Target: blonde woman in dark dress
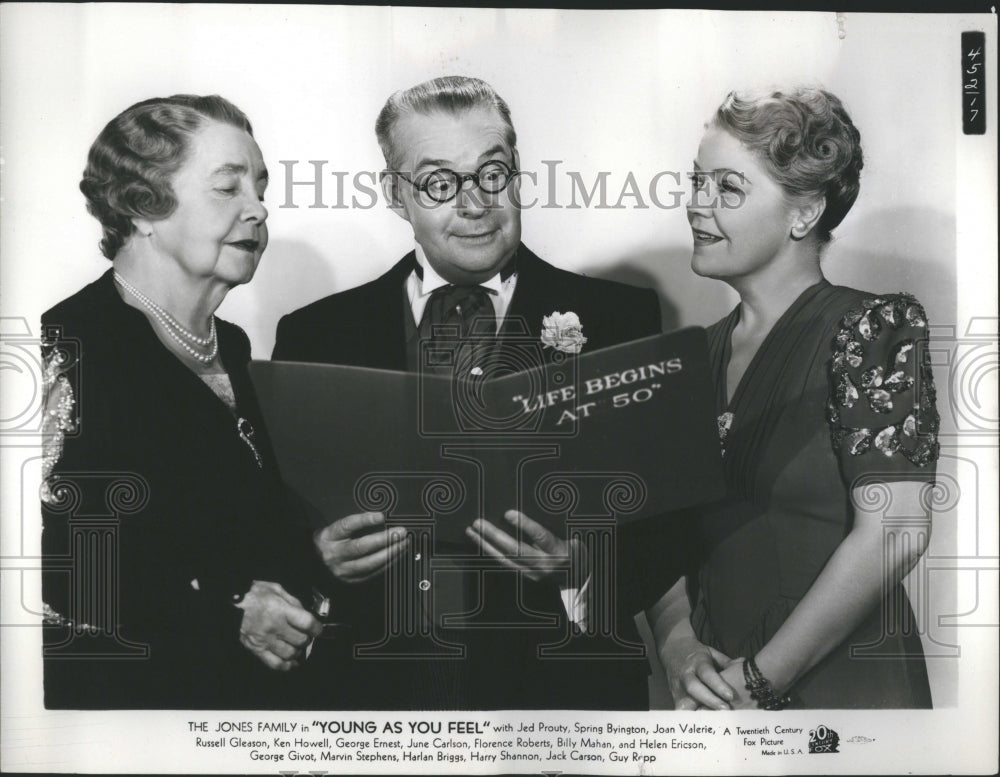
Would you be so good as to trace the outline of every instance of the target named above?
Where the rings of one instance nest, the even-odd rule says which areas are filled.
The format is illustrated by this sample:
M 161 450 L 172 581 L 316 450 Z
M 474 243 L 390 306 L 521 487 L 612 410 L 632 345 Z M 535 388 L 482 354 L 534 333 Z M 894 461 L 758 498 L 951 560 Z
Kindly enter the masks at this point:
M 832 285 L 822 276 L 820 253 L 858 196 L 862 156 L 859 133 L 838 97 L 818 89 L 801 89 L 753 100 L 730 94 L 708 125 L 694 161 L 693 190 L 687 213 L 694 239 L 692 268 L 700 275 L 725 281 L 740 294 L 739 306 L 708 330 L 728 491 L 726 499 L 697 517 L 703 555 L 697 574 L 675 587 L 649 614 L 677 709 L 930 707 L 931 700 L 919 635 L 901 581 L 925 551 L 931 530 L 929 501 L 938 449 L 934 387 L 926 358 L 927 320 L 919 301 L 904 293 L 876 294 Z M 890 500 L 893 514 L 922 516 L 901 524 L 884 524 L 877 500 Z

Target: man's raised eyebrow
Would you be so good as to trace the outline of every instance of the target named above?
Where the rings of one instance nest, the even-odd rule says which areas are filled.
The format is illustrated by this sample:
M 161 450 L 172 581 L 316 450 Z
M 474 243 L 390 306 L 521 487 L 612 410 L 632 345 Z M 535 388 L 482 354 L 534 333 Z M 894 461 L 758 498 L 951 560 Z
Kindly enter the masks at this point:
M 417 170 L 424 167 L 447 168 L 452 164 L 447 160 L 439 159 L 430 159 L 424 158 L 418 162 L 414 169 Z
M 424 158 L 417 163 L 415 170 L 428 167 L 452 169 L 452 161 L 441 159 L 430 159 Z M 501 144 L 497 144 L 484 152 L 477 159 L 483 160 L 498 153 L 507 153 L 507 147 Z
M 481 154 L 478 159 L 483 160 L 496 154 L 501 152 L 507 154 L 508 150 L 506 146 L 501 144 L 498 144 Z

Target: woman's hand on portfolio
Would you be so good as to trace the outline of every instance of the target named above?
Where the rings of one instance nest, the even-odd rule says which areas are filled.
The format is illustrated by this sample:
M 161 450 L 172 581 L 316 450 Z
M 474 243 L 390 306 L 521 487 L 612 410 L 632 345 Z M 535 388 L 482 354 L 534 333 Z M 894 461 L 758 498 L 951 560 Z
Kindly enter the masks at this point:
M 279 584 L 270 582 L 254 581 L 250 589 L 236 606 L 244 611 L 240 629 L 240 642 L 268 667 L 280 671 L 288 671 L 297 665 L 309 643 L 322 632 L 322 624 L 294 597 Z
M 383 513 L 374 512 L 351 515 L 335 521 L 314 535 L 314 543 L 324 563 L 338 580 L 348 583 L 358 583 L 366 581 L 380 574 L 390 565 L 396 561 L 409 543 L 409 536 L 403 528 L 385 529 L 385 517 Z

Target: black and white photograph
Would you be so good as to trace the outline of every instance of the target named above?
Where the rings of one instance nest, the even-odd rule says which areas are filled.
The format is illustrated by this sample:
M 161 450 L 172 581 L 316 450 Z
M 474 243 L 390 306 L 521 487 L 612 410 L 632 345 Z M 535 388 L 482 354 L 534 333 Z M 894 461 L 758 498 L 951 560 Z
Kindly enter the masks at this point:
M 998 765 L 998 409 L 996 13 L 440 8 L 373 6 L 4 3 L 0 8 L 0 701 L 4 771 L 69 773 L 990 774 Z

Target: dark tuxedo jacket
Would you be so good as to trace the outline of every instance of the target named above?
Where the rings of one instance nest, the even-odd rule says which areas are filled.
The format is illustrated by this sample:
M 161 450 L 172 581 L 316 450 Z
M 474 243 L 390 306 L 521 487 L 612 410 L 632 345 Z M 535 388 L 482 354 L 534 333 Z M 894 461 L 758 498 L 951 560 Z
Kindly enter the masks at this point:
M 565 659 L 539 658 L 539 646 L 557 643 L 571 631 L 555 583 L 533 583 L 523 576 L 507 572 L 507 585 L 488 589 L 493 599 L 508 597 L 507 607 L 516 607 L 517 598 L 530 609 L 548 614 L 555 625 L 460 634 L 469 651 L 461 662 L 356 661 L 358 687 L 341 693 L 330 706 L 369 708 L 550 708 L 647 709 L 648 660 L 642 655 Z M 273 360 L 328 363 L 403 371 L 407 369 L 405 317 L 410 315 L 404 283 L 417 262 L 412 251 L 381 277 L 358 287 L 323 298 L 280 319 Z M 543 261 L 522 245 L 517 255 L 517 286 L 498 335 L 501 349 L 506 338 L 540 337 L 543 317 L 555 311 L 578 313 L 589 351 L 660 333 L 659 300 L 653 291 L 566 272 Z M 617 533 L 616 635 L 626 642 L 641 644 L 632 616 L 658 599 L 683 572 L 687 542 L 670 527 L 632 526 Z M 385 587 L 383 581 L 342 587 L 337 613 L 355 625 L 355 639 L 376 641 L 384 629 Z M 434 686 L 459 685 L 457 693 L 437 694 Z M 435 663 L 450 667 L 435 675 Z M 423 681 L 412 679 L 419 672 L 428 673 Z M 493 601 L 484 606 L 501 607 L 505 604 Z

